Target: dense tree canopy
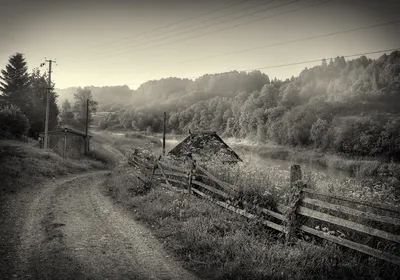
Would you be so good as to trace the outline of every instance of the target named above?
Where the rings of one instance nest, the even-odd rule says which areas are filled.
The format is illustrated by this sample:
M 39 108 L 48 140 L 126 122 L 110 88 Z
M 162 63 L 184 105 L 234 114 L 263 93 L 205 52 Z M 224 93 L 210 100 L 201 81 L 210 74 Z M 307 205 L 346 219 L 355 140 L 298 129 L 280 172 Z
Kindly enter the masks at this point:
M 28 67 L 24 57 L 20 52 L 10 57 L 9 62 L 1 73 L 0 89 L 2 98 L 6 101 L 6 104 L 15 106 L 19 108 L 21 114 L 25 115 L 29 123 L 29 127 L 28 136 L 34 137 L 38 137 L 39 132 L 44 131 L 46 103 L 46 98 L 48 89 L 47 74 L 45 73 L 41 73 L 39 69 L 34 69 L 30 75 L 27 71 Z M 49 129 L 52 130 L 58 125 L 58 118 L 57 95 L 55 92 L 51 91 L 49 95 Z
M 383 155 L 389 158 L 400 159 L 399 147 L 400 99 L 400 51 L 395 51 L 388 55 L 383 55 L 374 61 L 363 56 L 347 62 L 342 56 L 328 61 L 322 61 L 321 65 L 304 70 L 296 77 L 283 81 L 275 79 L 270 80 L 268 76 L 258 71 L 248 73 L 235 71 L 221 74 L 205 75 L 193 81 L 185 79 L 171 78 L 143 83 L 132 95 L 131 104 L 115 106 L 101 124 L 103 128 L 111 126 L 119 126 L 141 131 L 151 131 L 160 132 L 162 128 L 161 123 L 163 110 L 167 112 L 169 132 L 186 133 L 189 128 L 193 130 L 201 129 L 214 130 L 226 136 L 251 138 L 260 142 L 272 141 L 278 144 L 309 147 L 362 156 L 378 156 Z

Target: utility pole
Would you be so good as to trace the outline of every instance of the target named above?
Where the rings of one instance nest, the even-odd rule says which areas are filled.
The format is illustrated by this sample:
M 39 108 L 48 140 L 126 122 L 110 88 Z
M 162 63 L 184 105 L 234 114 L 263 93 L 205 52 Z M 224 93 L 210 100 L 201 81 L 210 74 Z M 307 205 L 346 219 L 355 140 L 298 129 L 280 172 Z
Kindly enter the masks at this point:
M 164 157 L 165 155 L 165 142 L 166 126 L 166 112 L 164 112 L 164 117 L 163 132 L 163 149 L 162 153 Z
M 89 120 L 89 99 L 87 99 L 86 106 L 86 123 L 85 128 L 86 126 L 85 135 L 86 135 L 85 140 L 85 152 L 87 153 L 89 150 L 88 132 Z
M 56 61 L 53 60 L 46 60 L 46 62 L 49 62 L 49 68 L 48 85 L 46 97 L 46 110 L 45 129 L 44 148 L 44 149 L 48 149 L 48 132 L 49 114 L 50 95 L 50 93 L 52 88 L 51 85 L 51 79 L 52 67 L 52 63 Z

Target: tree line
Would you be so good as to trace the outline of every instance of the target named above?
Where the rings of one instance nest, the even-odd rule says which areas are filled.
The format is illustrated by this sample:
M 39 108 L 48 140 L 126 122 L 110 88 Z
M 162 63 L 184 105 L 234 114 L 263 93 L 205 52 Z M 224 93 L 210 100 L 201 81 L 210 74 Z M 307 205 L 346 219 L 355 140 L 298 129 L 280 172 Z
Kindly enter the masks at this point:
M 342 57 L 338 57 L 329 61 L 323 60 L 320 65 L 310 68 L 306 68 L 296 77 L 284 80 L 272 79 L 258 70 L 249 73 L 235 71 L 219 74 L 207 74 L 195 80 L 172 78 L 150 81 L 143 84 L 132 94 L 132 103 L 128 105 L 112 104 L 103 107 L 103 111 L 112 111 L 100 124 L 102 128 L 119 127 L 141 131 L 162 132 L 162 115 L 166 110 L 168 121 L 168 133 L 187 133 L 188 129 L 195 130 L 215 130 L 224 137 L 245 138 L 255 140 L 261 143 L 270 142 L 288 146 L 305 147 L 349 155 L 382 157 L 400 161 L 400 51 L 389 53 L 374 60 L 363 56 L 349 61 Z
M 40 132 L 44 132 L 47 93 L 49 85 L 48 82 L 48 73 L 42 72 L 37 68 L 33 69 L 31 73 L 28 72 L 28 66 L 25 58 L 22 53 L 16 53 L 10 57 L 7 65 L 1 70 L 0 83 L 0 138 L 20 138 L 24 136 L 38 138 Z M 86 99 L 90 99 L 90 107 L 89 116 L 96 112 L 98 104 L 94 101 L 90 90 L 86 88 L 77 88 L 74 97 L 74 105 L 72 108 L 67 99 L 60 110 L 57 105 L 58 94 L 50 89 L 49 98 L 49 130 L 53 130 L 59 127 L 67 125 L 77 129 L 83 129 L 85 124 L 86 110 Z M 55 84 L 51 83 L 51 88 L 54 88 Z

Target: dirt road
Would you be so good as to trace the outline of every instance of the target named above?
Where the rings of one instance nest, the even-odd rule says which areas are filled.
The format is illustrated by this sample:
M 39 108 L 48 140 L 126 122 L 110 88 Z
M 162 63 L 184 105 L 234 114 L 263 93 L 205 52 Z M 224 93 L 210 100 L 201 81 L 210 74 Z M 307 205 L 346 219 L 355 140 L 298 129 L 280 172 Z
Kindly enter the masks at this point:
M 135 222 L 126 211 L 111 201 L 101 193 L 99 186 L 103 181 L 108 172 L 101 171 L 62 178 L 9 197 L 3 203 L 0 208 L 0 279 L 196 279 L 165 253 L 161 245 L 146 228 Z

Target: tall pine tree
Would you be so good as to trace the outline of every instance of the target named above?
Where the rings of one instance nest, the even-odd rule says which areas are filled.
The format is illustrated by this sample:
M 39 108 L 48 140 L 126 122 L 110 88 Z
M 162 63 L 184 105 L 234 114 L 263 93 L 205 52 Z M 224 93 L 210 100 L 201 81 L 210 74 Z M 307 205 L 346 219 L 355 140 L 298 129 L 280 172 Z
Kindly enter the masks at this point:
M 20 108 L 23 114 L 26 114 L 32 106 L 31 101 L 29 97 L 29 90 L 30 82 L 29 75 L 27 72 L 28 68 L 23 53 L 16 53 L 9 58 L 9 62 L 6 66 L 5 69 L 1 70 L 0 83 L 0 89 L 3 99 L 7 100 L 9 104 L 13 104 Z

